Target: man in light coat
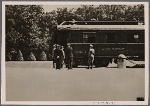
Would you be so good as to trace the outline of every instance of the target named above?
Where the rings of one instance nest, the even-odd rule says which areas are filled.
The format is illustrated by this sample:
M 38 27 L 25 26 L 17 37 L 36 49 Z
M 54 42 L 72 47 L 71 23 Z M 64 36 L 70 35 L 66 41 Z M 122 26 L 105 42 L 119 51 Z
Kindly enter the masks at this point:
M 93 68 L 93 64 L 94 60 L 95 50 L 93 49 L 93 45 L 90 45 L 89 51 L 88 54 L 88 69 L 91 68 L 92 69 Z

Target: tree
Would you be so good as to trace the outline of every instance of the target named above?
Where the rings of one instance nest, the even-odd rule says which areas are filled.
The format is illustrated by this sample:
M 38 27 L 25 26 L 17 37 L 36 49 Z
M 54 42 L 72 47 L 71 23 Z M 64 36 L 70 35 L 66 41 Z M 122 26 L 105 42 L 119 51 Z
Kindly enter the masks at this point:
M 28 61 L 36 61 L 36 59 L 33 53 L 31 52 L 28 58 Z
M 16 60 L 19 61 L 23 61 L 23 59 L 24 61 L 23 56 L 20 50 L 19 50 L 17 54 L 17 56 Z
M 6 8 L 6 46 L 7 50 L 5 50 L 9 53 L 11 48 L 15 48 L 15 50 L 20 50 L 24 53 L 23 54 L 27 54 L 31 52 L 37 52 L 41 45 L 48 50 L 49 48 L 49 44 L 47 44 L 50 38 L 50 33 L 49 35 L 52 26 L 52 22 L 51 22 L 49 14 L 47 14 L 43 13 L 43 8 L 39 5 L 7 5 Z M 41 24 L 40 22 L 47 22 L 42 25 Z M 25 60 L 27 60 L 28 57 L 25 56 Z
M 6 61 L 11 61 L 12 59 L 12 57 L 10 53 L 7 53 L 6 56 Z
M 47 60 L 47 56 L 44 51 L 42 51 L 39 57 L 39 60 L 42 61 L 46 61 Z

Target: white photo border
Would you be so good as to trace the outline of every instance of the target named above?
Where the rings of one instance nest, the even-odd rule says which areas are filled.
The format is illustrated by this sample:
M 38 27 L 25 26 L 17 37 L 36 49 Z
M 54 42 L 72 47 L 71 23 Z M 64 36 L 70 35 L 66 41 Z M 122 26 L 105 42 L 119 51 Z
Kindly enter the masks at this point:
M 125 2 L 121 1 L 117 2 L 116 1 L 112 2 L 94 1 L 90 2 L 90 1 L 79 2 L 79 1 L 74 2 L 73 0 L 72 2 L 66 1 L 50 1 L 46 2 L 36 1 L 2 1 L 2 43 L 1 63 L 1 76 L 2 80 L 1 85 L 1 104 L 5 104 L 9 105 L 13 104 L 18 105 L 148 105 L 149 91 L 149 35 L 149 3 L 147 2 L 132 2 L 134 1 L 129 2 Z M 83 5 L 100 4 L 115 4 L 120 5 L 118 4 L 123 4 L 125 3 L 126 5 L 135 4 L 144 4 L 144 9 L 145 29 L 145 101 L 6 101 L 6 82 L 5 59 L 5 5 L 34 5 L 66 5 L 80 5 L 85 4 Z

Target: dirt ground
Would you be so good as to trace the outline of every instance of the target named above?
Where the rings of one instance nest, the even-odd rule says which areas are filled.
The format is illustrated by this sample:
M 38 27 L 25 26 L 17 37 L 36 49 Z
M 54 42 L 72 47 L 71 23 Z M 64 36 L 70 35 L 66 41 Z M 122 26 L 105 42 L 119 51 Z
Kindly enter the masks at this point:
M 101 68 L 86 69 L 85 67 L 75 68 L 72 70 L 66 70 L 68 69 L 64 68 L 61 70 L 57 70 L 53 68 L 52 67 L 52 62 L 45 62 L 41 61 L 39 62 L 6 62 L 6 101 L 136 101 L 137 96 L 138 97 L 145 97 L 145 68 L 128 68 L 124 69 L 112 68 L 101 67 Z

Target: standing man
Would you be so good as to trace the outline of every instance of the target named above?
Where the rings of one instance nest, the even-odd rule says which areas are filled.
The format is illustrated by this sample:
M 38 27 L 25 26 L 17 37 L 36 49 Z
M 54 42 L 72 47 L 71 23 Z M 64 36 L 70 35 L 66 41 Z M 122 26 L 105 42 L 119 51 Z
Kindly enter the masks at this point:
M 61 46 L 62 55 L 61 60 L 61 68 L 63 68 L 64 61 L 65 57 L 64 48 L 65 47 Z
M 53 67 L 54 69 L 56 65 L 56 61 L 54 56 L 54 52 L 56 48 L 56 44 L 53 45 L 52 54 L 53 63 Z
M 66 59 L 68 66 L 67 68 L 70 69 L 72 69 L 73 59 L 73 50 L 70 44 L 67 44 L 67 47 L 65 55 L 66 53 Z
M 93 45 L 90 45 L 89 51 L 88 54 L 88 69 L 91 68 L 92 69 L 93 68 L 93 64 L 94 60 L 95 50 L 93 49 Z
M 57 43 L 56 48 L 54 51 L 54 55 L 56 62 L 56 70 L 59 69 L 61 69 L 61 59 L 63 54 L 61 49 L 60 48 L 60 47 Z

